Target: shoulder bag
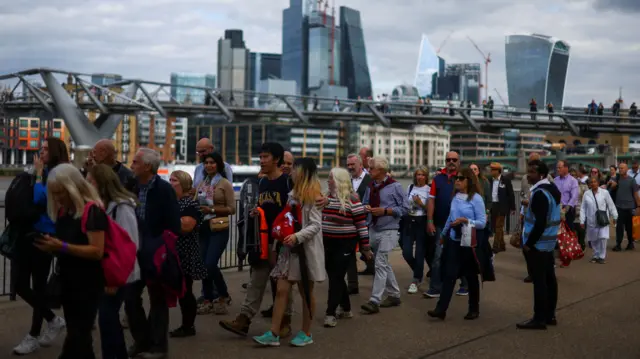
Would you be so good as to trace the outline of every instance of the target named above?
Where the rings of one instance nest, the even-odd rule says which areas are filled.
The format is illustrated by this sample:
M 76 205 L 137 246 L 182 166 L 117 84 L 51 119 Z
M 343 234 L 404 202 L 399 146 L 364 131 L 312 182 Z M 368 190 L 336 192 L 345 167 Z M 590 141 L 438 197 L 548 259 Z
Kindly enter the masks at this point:
M 605 227 L 609 225 L 610 223 L 608 213 L 608 205 L 606 210 L 600 210 L 598 206 L 597 199 L 594 192 L 592 190 L 591 192 L 595 202 L 596 208 L 597 209 L 595 215 L 596 219 L 596 223 L 598 227 Z

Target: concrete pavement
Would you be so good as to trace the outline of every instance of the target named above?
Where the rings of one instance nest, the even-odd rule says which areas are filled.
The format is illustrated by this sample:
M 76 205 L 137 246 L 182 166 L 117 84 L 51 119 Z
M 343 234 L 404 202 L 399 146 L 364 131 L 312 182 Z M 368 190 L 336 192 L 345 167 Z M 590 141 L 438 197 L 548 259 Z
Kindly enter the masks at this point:
M 170 359 L 235 358 L 293 359 L 303 356 L 309 359 L 329 358 L 334 359 L 355 357 L 401 359 L 446 358 L 596 358 L 609 357 L 623 359 L 640 358 L 640 347 L 635 340 L 640 314 L 640 307 L 636 303 L 640 296 L 640 270 L 637 263 L 640 253 L 631 252 L 609 253 L 608 263 L 604 265 L 588 264 L 589 249 L 585 259 L 573 263 L 569 268 L 557 269 L 559 288 L 558 327 L 532 333 L 515 329 L 515 323 L 529 318 L 532 311 L 532 285 L 523 283 L 524 261 L 519 251 L 509 247 L 507 252 L 499 254 L 496 259 L 497 282 L 483 284 L 481 291 L 481 315 L 478 320 L 469 322 L 462 319 L 466 312 L 467 297 L 454 297 L 446 322 L 429 319 L 425 312 L 435 306 L 435 300 L 425 299 L 420 295 L 403 295 L 403 306 L 384 310 L 378 315 L 364 316 L 357 313 L 354 319 L 340 321 L 336 328 L 326 329 L 322 327 L 327 288 L 325 282 L 317 288 L 318 305 L 313 330 L 315 344 L 305 348 L 291 348 L 285 345 L 279 348 L 256 348 L 249 338 L 240 338 L 221 329 L 218 325 L 219 320 L 236 314 L 244 295 L 241 284 L 247 281 L 248 272 L 227 272 L 225 276 L 233 298 L 230 316 L 198 316 L 196 324 L 198 336 L 181 340 L 170 339 Z M 13 347 L 27 332 L 30 320 L 30 309 L 22 302 L 10 303 L 3 298 L 0 303 L 0 352 L 0 357 L 7 357 Z M 409 285 L 411 274 L 399 252 L 393 252 L 392 259 L 397 276 L 403 288 Z M 361 295 L 351 297 L 355 309 L 365 302 L 371 289 L 371 277 L 361 277 Z M 48 359 L 58 357 L 62 339 L 53 346 L 28 356 L 35 359 Z M 260 334 L 269 328 L 269 320 L 256 318 L 249 335 Z M 294 331 L 300 327 L 300 301 L 296 291 Z M 174 307 L 171 312 L 172 329 L 178 325 L 180 316 L 179 309 Z M 268 292 L 263 303 L 263 308 L 271 304 L 271 298 Z M 99 353 L 99 340 L 96 340 L 96 353 Z

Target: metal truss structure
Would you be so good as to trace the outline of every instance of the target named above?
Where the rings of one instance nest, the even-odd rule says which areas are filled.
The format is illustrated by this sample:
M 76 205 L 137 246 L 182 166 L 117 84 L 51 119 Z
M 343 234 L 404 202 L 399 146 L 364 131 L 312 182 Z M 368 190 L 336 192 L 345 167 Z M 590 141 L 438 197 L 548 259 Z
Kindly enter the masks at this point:
M 408 128 L 418 125 L 431 125 L 464 128 L 480 132 L 498 132 L 504 129 L 568 132 L 575 136 L 594 137 L 599 133 L 640 134 L 640 123 L 633 123 L 619 117 L 606 116 L 590 117 L 580 113 L 560 112 L 551 114 L 536 113 L 536 118 L 527 110 L 507 108 L 497 108 L 493 110 L 493 118 L 486 118 L 480 108 L 462 108 L 437 105 L 432 105 L 430 115 L 419 114 L 417 103 L 401 102 L 388 102 L 380 103 L 376 101 L 268 94 L 248 91 L 237 91 L 132 79 L 102 86 L 87 80 L 91 75 L 76 72 L 45 68 L 37 68 L 8 74 L 0 75 L 0 80 L 18 80 L 13 90 L 0 99 L 0 110 L 7 116 L 17 116 L 38 111 L 46 111 L 64 120 L 78 148 L 91 147 L 100 139 L 112 137 L 124 116 L 148 111 L 155 112 L 164 117 L 189 117 L 199 115 L 218 115 L 233 123 L 254 124 L 266 121 L 293 121 L 305 126 L 325 126 L 336 121 L 355 121 L 378 124 L 383 126 Z M 205 94 L 205 103 L 195 105 L 189 101 L 180 102 L 170 95 L 173 86 Z M 28 76 L 40 76 L 45 84 L 44 89 L 35 86 L 28 80 Z M 94 123 L 89 122 L 86 112 L 91 110 L 100 114 Z M 16 90 L 21 83 L 28 93 L 16 97 Z M 55 76 L 67 76 L 66 89 Z M 95 94 L 96 89 L 107 97 L 107 102 Z M 333 103 L 340 101 L 340 109 L 333 109 Z M 238 104 L 234 99 L 240 99 Z

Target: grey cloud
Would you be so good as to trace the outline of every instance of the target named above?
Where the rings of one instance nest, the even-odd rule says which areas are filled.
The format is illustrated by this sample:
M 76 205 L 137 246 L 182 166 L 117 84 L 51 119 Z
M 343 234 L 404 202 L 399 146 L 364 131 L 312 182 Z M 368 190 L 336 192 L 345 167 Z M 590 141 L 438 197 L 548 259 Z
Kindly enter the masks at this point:
M 596 9 L 601 10 L 615 10 L 623 12 L 640 12 L 640 1 L 636 0 L 596 0 L 594 5 Z
M 217 41 L 228 27 L 244 29 L 246 45 L 254 52 L 280 52 L 282 10 L 288 6 L 289 0 L 247 0 L 243 1 L 221 0 L 112 0 L 107 3 L 95 0 L 27 0 L 0 5 L 0 33 L 8 34 L 0 44 L 0 73 L 35 66 L 46 66 L 88 72 L 116 72 L 124 76 L 167 81 L 171 71 L 216 72 Z M 573 48 L 566 94 L 566 104 L 581 105 L 596 97 L 607 104 L 617 96 L 618 86 L 622 86 L 626 98 L 640 99 L 640 91 L 630 75 L 640 71 L 640 66 L 635 60 L 640 49 L 632 17 L 616 12 L 594 13 L 592 0 L 539 1 L 523 0 L 516 2 L 504 0 L 450 0 L 438 3 L 419 0 L 392 2 L 380 0 L 342 0 L 335 6 L 344 5 L 361 11 L 369 62 L 376 93 L 390 92 L 396 84 L 413 82 L 421 33 L 426 34 L 436 49 L 451 30 L 455 30 L 440 54 L 449 62 L 482 62 L 481 56 L 465 36 L 471 36 L 485 53 L 491 53 L 489 88 L 492 93 L 494 87 L 507 97 L 504 63 L 504 36 L 516 32 L 538 32 L 556 36 L 568 41 Z

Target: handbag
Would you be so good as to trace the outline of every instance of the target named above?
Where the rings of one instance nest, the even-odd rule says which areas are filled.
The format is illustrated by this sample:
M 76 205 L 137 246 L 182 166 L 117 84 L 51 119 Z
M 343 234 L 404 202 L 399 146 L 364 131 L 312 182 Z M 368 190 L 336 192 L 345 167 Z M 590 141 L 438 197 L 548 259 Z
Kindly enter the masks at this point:
M 59 272 L 59 267 L 57 259 L 53 269 L 46 286 L 46 298 L 48 306 L 52 309 L 59 309 L 62 307 L 61 300 L 61 291 L 62 293 L 61 282 Z
M 596 223 L 598 227 L 605 227 L 609 225 L 610 223 L 608 213 L 608 204 L 607 206 L 607 210 L 600 210 L 598 206 L 597 200 L 594 193 L 592 192 L 591 192 L 593 196 L 596 206 L 596 210 L 597 208 L 595 215 L 596 219 Z
M 5 257 L 9 259 L 13 259 L 15 255 L 16 251 L 16 241 L 17 237 L 16 233 L 11 231 L 11 225 L 7 225 L 7 226 L 0 236 L 0 254 Z
M 567 265 L 573 260 L 578 260 L 584 257 L 584 253 L 578 241 L 576 234 L 570 230 L 566 222 L 562 219 L 558 236 L 558 245 L 560 252 L 560 257 L 563 263 Z
M 519 217 L 521 217 L 517 222 L 513 232 L 510 239 L 510 244 L 514 247 L 519 249 L 522 248 L 522 241 L 523 231 L 522 220 L 523 222 L 522 216 Z
M 226 216 L 222 217 L 209 219 L 209 227 L 212 232 L 218 232 L 226 230 L 228 230 L 230 226 L 229 216 Z
M 461 228 L 461 244 L 460 242 L 461 247 L 468 247 L 475 248 L 477 245 L 476 230 L 475 225 L 471 224 L 463 224 Z

